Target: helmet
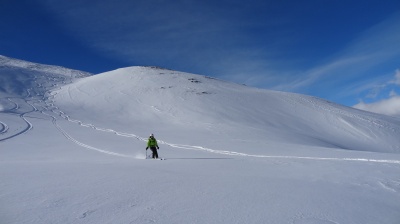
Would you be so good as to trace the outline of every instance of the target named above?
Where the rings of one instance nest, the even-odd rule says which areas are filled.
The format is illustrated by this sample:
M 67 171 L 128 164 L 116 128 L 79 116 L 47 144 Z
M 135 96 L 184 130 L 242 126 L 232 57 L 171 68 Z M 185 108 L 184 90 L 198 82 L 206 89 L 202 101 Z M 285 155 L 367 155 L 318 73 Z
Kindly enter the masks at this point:
M 154 137 L 154 134 L 150 134 L 150 137 Z

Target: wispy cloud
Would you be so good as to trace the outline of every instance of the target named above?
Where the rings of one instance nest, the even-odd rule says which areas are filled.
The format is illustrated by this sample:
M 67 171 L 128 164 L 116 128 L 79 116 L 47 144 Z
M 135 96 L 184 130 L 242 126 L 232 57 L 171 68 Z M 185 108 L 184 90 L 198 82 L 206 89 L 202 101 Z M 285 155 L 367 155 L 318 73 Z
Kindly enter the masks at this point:
M 125 0 L 103 1 L 99 4 L 92 4 L 93 1 L 83 0 L 78 3 L 70 1 L 47 0 L 44 5 L 48 10 L 69 32 L 73 36 L 96 50 L 130 62 L 134 65 L 145 65 L 172 66 L 172 69 L 182 69 L 186 71 L 202 73 L 228 77 L 239 79 L 243 82 L 262 76 L 266 76 L 272 64 L 275 63 L 274 56 L 279 51 L 277 45 L 284 46 L 286 40 L 294 38 L 289 35 L 278 35 L 286 31 L 275 28 L 285 22 L 277 15 L 273 19 L 253 20 L 248 17 L 260 17 L 248 13 L 264 1 L 254 1 L 245 4 L 239 1 L 201 1 L 195 0 L 181 1 L 145 0 L 129 1 Z M 274 31 L 260 35 L 272 26 Z M 260 10 L 259 15 L 268 15 L 270 14 Z M 272 7 L 265 8 L 273 11 Z
M 309 20 L 295 23 L 299 15 L 307 16 L 303 10 L 314 10 L 311 5 L 297 4 L 300 9 L 287 9 L 286 5 L 272 4 L 273 1 L 251 1 L 251 4 L 238 1 L 200 1 L 196 0 L 178 1 L 156 0 L 119 0 L 95 2 L 90 0 L 74 1 L 50 0 L 38 0 L 70 35 L 103 54 L 126 61 L 133 65 L 154 65 L 207 75 L 212 75 L 232 81 L 259 87 L 310 94 L 323 97 L 330 93 L 330 100 L 352 94 L 357 95 L 357 90 L 369 91 L 372 98 L 371 85 L 380 93 L 378 86 L 385 79 L 375 77 L 388 74 L 398 67 L 396 63 L 400 57 L 400 50 L 397 46 L 400 39 L 400 13 L 388 15 L 387 19 L 364 31 L 344 47 L 340 44 L 340 48 L 321 53 L 322 58 L 314 59 L 311 55 L 307 60 L 302 58 L 308 49 L 300 45 L 306 41 L 311 47 L 314 39 L 323 42 L 318 32 L 301 33 L 302 27 L 312 30 L 313 26 L 307 27 Z M 307 19 L 317 19 L 313 16 Z M 331 36 L 332 41 L 337 37 Z M 306 65 L 301 63 L 307 61 Z
M 186 1 L 167 1 L 159 0 L 137 1 L 104 1 L 100 4 L 93 4 L 88 1 L 84 1 L 80 4 L 62 1 L 48 1 L 46 7 L 69 29 L 72 34 L 89 45 L 100 51 L 111 53 L 115 56 L 133 63 L 149 63 L 174 64 L 190 64 L 194 66 L 201 63 L 205 66 L 210 63 L 214 64 L 223 59 L 223 55 L 229 55 L 229 49 L 236 48 L 238 42 L 244 39 L 243 35 L 232 28 L 232 23 L 235 19 L 235 12 L 230 12 L 222 17 L 216 7 L 209 11 L 206 5 L 211 3 L 190 0 Z
M 398 95 L 396 91 L 392 89 L 390 92 L 389 96 L 392 97 L 397 96 Z
M 394 79 L 389 82 L 397 85 L 400 85 L 400 69 L 397 69 L 396 72 Z
M 297 91 L 301 91 L 321 82 L 323 83 L 329 81 L 333 85 L 329 86 L 334 89 L 336 84 L 351 84 L 354 79 L 362 78 L 367 79 L 371 78 L 374 79 L 377 74 L 384 73 L 384 69 L 380 68 L 381 65 L 387 65 L 387 62 L 400 58 L 400 48 L 397 47 L 400 39 L 400 14 L 399 13 L 390 17 L 386 20 L 370 28 L 357 38 L 338 54 L 338 56 L 333 58 L 328 62 L 304 72 L 299 77 L 292 82 L 277 86 L 277 89 Z

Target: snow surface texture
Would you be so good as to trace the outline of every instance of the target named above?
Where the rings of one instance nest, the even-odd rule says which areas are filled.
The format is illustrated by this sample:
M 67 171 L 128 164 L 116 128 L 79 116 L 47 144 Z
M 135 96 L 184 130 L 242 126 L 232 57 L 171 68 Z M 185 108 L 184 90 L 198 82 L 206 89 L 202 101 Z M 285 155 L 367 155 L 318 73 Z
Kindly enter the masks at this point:
M 342 106 L 310 96 L 256 89 L 207 77 L 152 67 L 130 67 L 96 75 L 54 66 L 40 65 L 0 56 L 0 211 L 0 223 L 226 223 L 288 223 L 292 224 L 313 223 L 400 223 L 400 120 Z M 166 161 L 146 160 L 146 139 L 153 132 L 160 145 L 159 155 Z

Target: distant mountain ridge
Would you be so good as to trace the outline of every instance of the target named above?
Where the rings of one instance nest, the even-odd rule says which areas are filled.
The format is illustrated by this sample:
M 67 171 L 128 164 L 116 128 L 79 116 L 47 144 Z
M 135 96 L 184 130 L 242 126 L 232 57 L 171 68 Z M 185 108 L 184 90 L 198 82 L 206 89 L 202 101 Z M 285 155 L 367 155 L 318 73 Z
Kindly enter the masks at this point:
M 56 75 L 72 77 L 84 77 L 92 75 L 91 73 L 70 69 L 64 67 L 34 63 L 12 58 L 0 55 L 0 91 L 10 96 L 17 95 L 17 96 L 26 95 L 26 90 L 30 88 L 36 88 L 36 84 L 34 82 L 34 78 L 47 78 L 44 76 Z
M 48 65 L 30 62 L 18 59 L 16 59 L 0 55 L 0 66 L 2 69 L 7 68 L 16 68 L 25 69 L 33 71 L 38 71 L 48 73 L 71 76 L 70 75 L 78 73 L 86 76 L 93 75 L 92 73 L 76 70 L 54 65 Z

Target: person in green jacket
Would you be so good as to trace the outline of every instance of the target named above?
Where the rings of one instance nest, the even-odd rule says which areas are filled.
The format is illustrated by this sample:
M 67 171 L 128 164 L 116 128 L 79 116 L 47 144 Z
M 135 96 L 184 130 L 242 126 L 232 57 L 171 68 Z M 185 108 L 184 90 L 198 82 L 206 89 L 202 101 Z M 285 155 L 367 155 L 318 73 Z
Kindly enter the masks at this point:
M 152 152 L 152 158 L 154 159 L 158 159 L 158 154 L 157 149 L 158 151 L 159 147 L 157 143 L 157 141 L 152 133 L 149 137 L 147 144 L 146 150 L 148 150 L 148 148 L 150 148 Z

